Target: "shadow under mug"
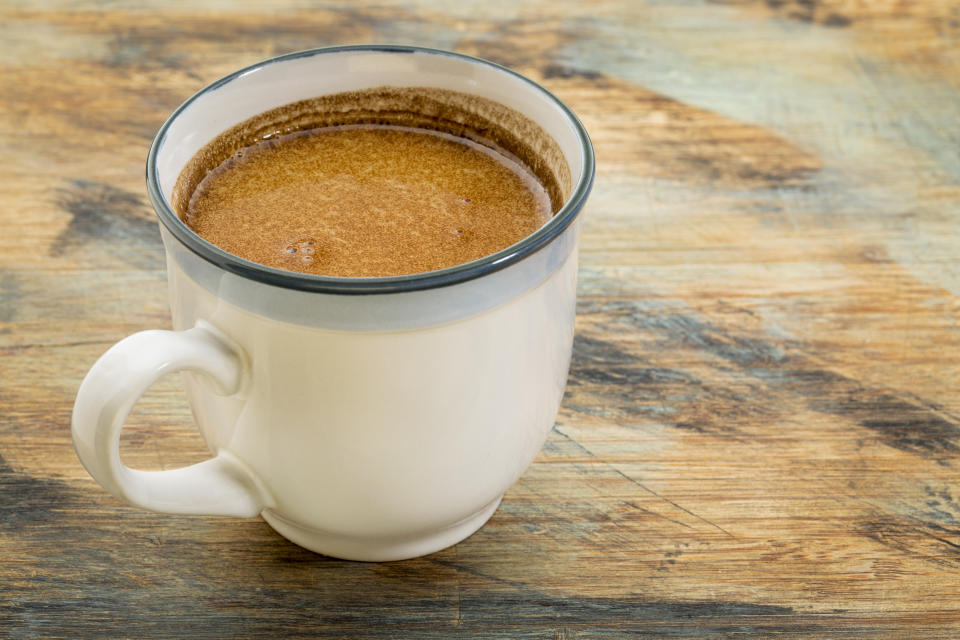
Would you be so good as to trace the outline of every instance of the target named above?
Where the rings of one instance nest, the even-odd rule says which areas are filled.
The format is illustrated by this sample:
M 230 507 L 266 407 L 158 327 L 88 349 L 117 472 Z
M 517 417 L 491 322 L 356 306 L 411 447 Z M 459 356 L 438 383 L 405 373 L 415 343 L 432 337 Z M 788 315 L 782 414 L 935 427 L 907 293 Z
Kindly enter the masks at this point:
M 454 53 L 410 47 L 356 46 L 305 51 L 261 62 L 211 84 L 186 101 L 159 130 L 147 161 L 147 183 L 165 245 L 174 331 L 143 331 L 118 342 L 95 363 L 80 387 L 73 412 L 72 433 L 78 456 L 93 478 L 114 495 L 142 508 L 169 513 L 262 517 L 284 537 L 316 552 L 347 559 L 381 561 L 423 556 L 463 540 L 489 520 L 505 492 L 534 459 L 553 423 L 564 391 L 572 347 L 577 265 L 578 216 L 592 185 L 594 162 L 589 136 L 571 110 L 539 85 L 498 65 Z M 180 171 L 199 149 L 227 128 L 274 107 L 318 96 L 385 85 L 440 88 L 481 96 L 512 108 L 534 121 L 556 141 L 571 176 L 570 196 L 555 216 L 531 236 L 488 257 L 443 270 L 403 276 L 368 278 L 325 277 L 276 270 L 228 254 L 194 234 L 170 208 L 171 194 Z M 144 471 L 127 468 L 119 457 L 119 435 L 126 417 L 141 394 L 162 375 L 183 370 L 191 410 L 213 458 L 175 471 Z

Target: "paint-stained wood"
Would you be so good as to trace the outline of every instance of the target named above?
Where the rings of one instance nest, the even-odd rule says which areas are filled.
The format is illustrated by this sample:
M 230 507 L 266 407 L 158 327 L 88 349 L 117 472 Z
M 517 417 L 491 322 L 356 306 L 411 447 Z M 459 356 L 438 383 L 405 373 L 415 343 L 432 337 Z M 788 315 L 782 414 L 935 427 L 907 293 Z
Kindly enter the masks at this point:
M 6 637 L 641 637 L 645 636 L 956 637 L 960 631 L 960 101 L 960 10 L 954 2 L 775 1 L 458 3 L 397 1 L 366 7 L 333 5 L 133 4 L 7 3 L 0 12 L 0 634 Z M 169 326 L 163 256 L 142 178 L 146 148 L 163 119 L 190 93 L 227 72 L 267 56 L 310 47 L 353 42 L 401 42 L 452 49 L 493 59 L 540 80 L 575 109 L 593 135 L 599 162 L 596 190 L 584 215 L 577 335 L 568 391 L 554 431 L 539 456 L 486 527 L 460 545 L 419 560 L 377 565 L 328 560 L 287 543 L 261 521 L 156 515 L 129 508 L 100 490 L 79 465 L 68 437 L 72 400 L 85 370 L 112 342 L 136 330 Z M 153 388 L 138 406 L 122 442 L 125 461 L 140 468 L 173 468 L 205 457 L 176 380 Z

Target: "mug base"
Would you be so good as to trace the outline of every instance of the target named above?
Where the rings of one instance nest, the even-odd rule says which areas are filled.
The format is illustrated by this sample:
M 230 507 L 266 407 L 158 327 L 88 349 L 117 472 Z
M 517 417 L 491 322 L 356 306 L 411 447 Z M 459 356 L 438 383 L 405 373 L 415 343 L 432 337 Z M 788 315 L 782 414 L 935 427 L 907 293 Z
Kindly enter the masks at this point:
M 296 524 L 268 509 L 260 513 L 264 520 L 281 535 L 296 544 L 317 553 L 341 559 L 358 561 L 377 562 L 403 560 L 427 555 L 451 546 L 467 538 L 481 528 L 493 514 L 501 502 L 502 494 L 474 514 L 439 531 L 416 536 L 377 538 L 362 538 L 340 535 L 306 527 Z

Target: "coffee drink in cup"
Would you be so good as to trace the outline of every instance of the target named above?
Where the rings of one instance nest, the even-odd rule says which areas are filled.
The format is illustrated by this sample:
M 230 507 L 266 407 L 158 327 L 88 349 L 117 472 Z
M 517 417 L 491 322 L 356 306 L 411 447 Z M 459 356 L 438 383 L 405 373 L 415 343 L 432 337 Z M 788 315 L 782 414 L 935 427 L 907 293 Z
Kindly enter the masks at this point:
M 562 206 L 560 179 L 532 147 L 477 113 L 495 113 L 500 121 L 524 122 L 523 116 L 480 97 L 433 89 L 383 87 L 302 101 L 254 117 L 221 134 L 198 153 L 180 174 L 174 204 L 180 217 L 199 235 L 229 253 L 264 265 L 303 273 L 345 277 L 393 276 L 437 270 L 475 260 L 508 247 L 539 229 Z M 537 132 L 550 156 L 550 138 L 541 130 Z M 531 122 L 525 123 L 529 131 L 539 129 Z
M 318 553 L 364 561 L 398 560 L 431 553 L 467 538 L 491 517 L 504 495 L 534 458 L 552 426 L 564 392 L 573 339 L 580 212 L 593 185 L 594 159 L 588 135 L 570 109 L 542 87 L 498 65 L 450 52 L 380 44 L 298 52 L 252 65 L 214 82 L 183 103 L 160 129 L 147 157 L 147 190 L 159 220 L 165 250 L 172 330 L 143 330 L 119 341 L 94 363 L 78 391 L 72 419 L 73 442 L 82 463 L 105 490 L 137 507 L 173 514 L 262 518 L 282 536 Z M 160 377 L 181 371 L 192 413 L 211 457 L 193 466 L 152 472 L 128 468 L 119 455 L 121 428 L 139 397 Z

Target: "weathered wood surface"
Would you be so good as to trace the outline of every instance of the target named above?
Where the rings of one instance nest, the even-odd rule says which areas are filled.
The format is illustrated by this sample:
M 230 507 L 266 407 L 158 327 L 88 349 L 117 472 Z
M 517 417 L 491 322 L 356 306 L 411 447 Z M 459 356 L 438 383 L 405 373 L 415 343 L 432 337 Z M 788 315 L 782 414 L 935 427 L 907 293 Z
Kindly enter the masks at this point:
M 73 3 L 3 4 L 0 35 L 0 637 L 516 637 L 765 636 L 956 637 L 960 632 L 960 230 L 960 9 L 955 2 L 769 0 L 765 2 L 383 2 L 374 7 L 197 2 L 179 5 L 106 2 L 80 9 Z M 462 544 L 424 559 L 388 564 L 360 564 L 319 557 L 284 541 L 260 521 L 154 515 L 129 508 L 100 490 L 79 465 L 68 437 L 73 396 L 86 369 L 113 341 L 139 329 L 169 326 L 162 250 L 141 177 L 148 144 L 168 112 L 203 84 L 262 57 L 315 46 L 354 42 L 402 42 L 455 49 L 507 64 L 543 82 L 578 111 L 594 138 L 600 165 L 595 193 L 585 213 L 578 329 L 568 395 L 548 444 L 487 526 Z M 154 389 L 138 407 L 123 445 L 128 464 L 169 469 L 205 456 L 175 380 Z

